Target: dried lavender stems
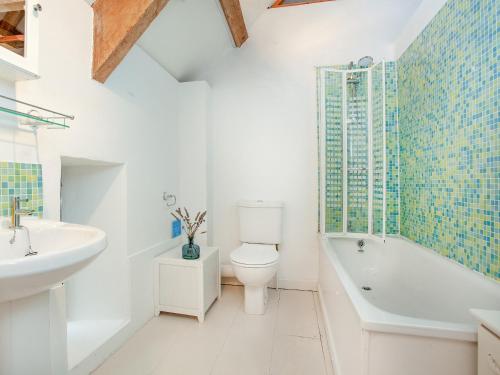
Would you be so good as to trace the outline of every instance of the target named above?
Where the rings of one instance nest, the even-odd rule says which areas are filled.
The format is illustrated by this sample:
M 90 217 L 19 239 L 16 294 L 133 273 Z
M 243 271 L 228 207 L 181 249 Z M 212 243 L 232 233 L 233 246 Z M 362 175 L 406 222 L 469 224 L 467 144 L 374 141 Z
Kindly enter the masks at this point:
M 192 240 L 194 239 L 196 233 L 200 227 L 206 220 L 206 211 L 198 212 L 193 221 L 190 215 L 185 206 L 182 211 L 181 208 L 177 208 L 174 214 L 172 211 L 171 215 L 176 219 L 182 221 L 184 230 L 189 239 Z M 206 232 L 205 231 L 200 233 L 202 234 Z

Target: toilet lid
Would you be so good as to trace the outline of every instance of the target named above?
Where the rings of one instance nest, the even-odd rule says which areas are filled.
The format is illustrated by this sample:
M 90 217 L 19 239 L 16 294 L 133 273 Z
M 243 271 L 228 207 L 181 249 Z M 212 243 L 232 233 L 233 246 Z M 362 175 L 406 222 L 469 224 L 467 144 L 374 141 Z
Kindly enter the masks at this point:
M 244 244 L 235 250 L 231 254 L 231 260 L 234 262 L 247 265 L 263 265 L 270 264 L 276 262 L 279 258 L 279 254 L 275 249 L 275 245 L 255 244 Z

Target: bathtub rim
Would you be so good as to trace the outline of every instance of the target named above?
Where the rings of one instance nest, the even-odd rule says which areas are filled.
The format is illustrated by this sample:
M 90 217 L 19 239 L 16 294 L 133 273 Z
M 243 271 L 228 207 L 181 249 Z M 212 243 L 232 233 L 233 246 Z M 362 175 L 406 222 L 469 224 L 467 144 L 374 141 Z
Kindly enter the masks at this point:
M 320 235 L 320 251 L 324 251 L 326 256 L 332 264 L 342 285 L 352 304 L 360 320 L 361 328 L 365 330 L 384 333 L 401 334 L 465 341 L 477 342 L 477 325 L 456 323 L 436 320 L 423 319 L 392 313 L 379 308 L 372 304 L 364 297 L 347 272 L 342 266 L 339 258 L 329 242 L 336 238 Z M 429 249 L 423 248 L 435 256 L 440 256 Z M 393 237 L 395 239 L 410 241 L 400 237 Z M 484 279 L 491 282 L 488 278 L 484 277 Z M 472 272 L 471 270 L 466 269 L 465 271 Z

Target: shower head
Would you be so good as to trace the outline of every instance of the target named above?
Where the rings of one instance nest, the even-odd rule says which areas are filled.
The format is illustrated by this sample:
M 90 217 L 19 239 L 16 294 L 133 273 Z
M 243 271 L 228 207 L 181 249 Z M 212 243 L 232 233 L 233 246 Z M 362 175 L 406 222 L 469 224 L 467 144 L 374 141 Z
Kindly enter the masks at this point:
M 358 62 L 358 66 L 361 68 L 366 68 L 370 67 L 373 63 L 373 57 L 369 56 L 363 56 Z

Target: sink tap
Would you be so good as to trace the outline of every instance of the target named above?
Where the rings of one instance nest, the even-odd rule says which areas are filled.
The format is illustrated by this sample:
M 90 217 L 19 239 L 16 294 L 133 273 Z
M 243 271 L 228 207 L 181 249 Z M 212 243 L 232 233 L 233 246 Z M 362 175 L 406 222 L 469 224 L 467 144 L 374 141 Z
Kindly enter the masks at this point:
M 29 215 L 27 216 L 33 215 L 34 211 L 35 210 L 24 210 L 20 209 L 20 203 L 23 202 L 27 202 L 30 200 L 26 199 L 22 199 L 19 197 L 15 197 L 12 199 L 11 212 L 11 223 L 10 227 L 15 230 L 15 229 L 19 229 L 21 228 L 20 221 L 20 217 L 24 215 Z
M 37 252 L 32 250 L 30 233 L 28 228 L 20 224 L 20 216 L 25 215 L 31 216 L 34 212 L 34 210 L 24 210 L 20 209 L 20 202 L 28 202 L 28 199 L 22 199 L 19 197 L 14 197 L 12 201 L 11 212 L 11 223 L 10 228 L 13 229 L 13 236 L 9 242 L 12 246 L 16 241 L 16 236 L 17 230 L 21 229 L 26 231 L 27 238 L 28 242 L 28 247 L 25 256 L 37 255 Z

